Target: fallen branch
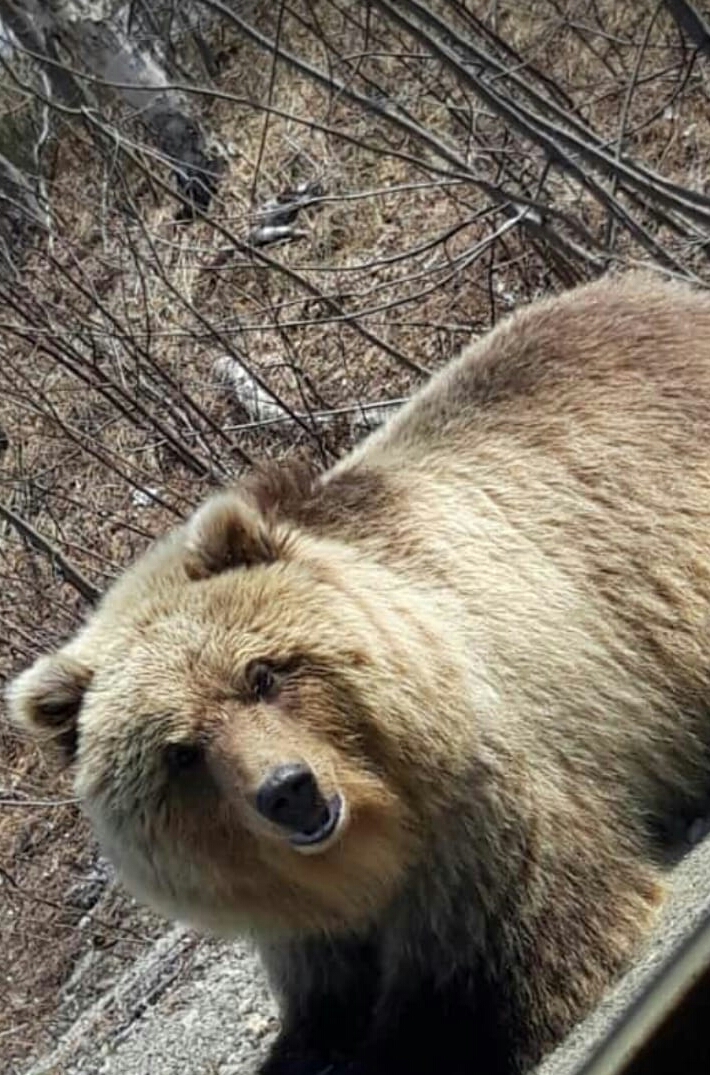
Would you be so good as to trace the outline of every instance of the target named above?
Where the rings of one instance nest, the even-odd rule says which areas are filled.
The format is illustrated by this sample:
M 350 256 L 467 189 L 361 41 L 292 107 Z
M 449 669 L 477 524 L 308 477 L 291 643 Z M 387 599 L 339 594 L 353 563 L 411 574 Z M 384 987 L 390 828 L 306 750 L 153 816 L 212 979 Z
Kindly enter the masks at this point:
M 100 592 L 60 551 L 51 541 L 43 536 L 29 523 L 5 505 L 0 504 L 0 517 L 14 527 L 16 531 L 36 549 L 48 558 L 52 564 L 58 568 L 66 582 L 70 584 L 84 599 L 93 604 L 99 599 Z
M 692 3 L 687 0 L 664 0 L 665 5 L 676 22 L 680 30 L 687 35 L 700 52 L 710 55 L 710 28 Z

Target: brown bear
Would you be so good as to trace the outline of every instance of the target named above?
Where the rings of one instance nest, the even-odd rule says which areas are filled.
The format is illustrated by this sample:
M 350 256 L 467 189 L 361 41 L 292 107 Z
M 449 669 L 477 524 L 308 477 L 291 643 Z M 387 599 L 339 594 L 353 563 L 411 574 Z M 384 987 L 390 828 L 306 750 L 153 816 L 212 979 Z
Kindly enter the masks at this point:
M 662 896 L 663 833 L 671 819 L 703 809 L 710 777 L 710 296 L 634 274 L 603 280 L 521 309 L 436 375 L 396 416 L 323 476 L 292 468 L 255 477 L 209 500 L 187 523 L 155 546 L 113 586 L 75 639 L 19 676 L 7 695 L 13 719 L 58 745 L 76 766 L 76 787 L 103 846 L 131 890 L 165 914 L 223 934 L 249 933 L 259 946 L 282 1006 L 282 1029 L 261 1075 L 509 1075 L 526 1071 L 597 1001 L 643 939 Z

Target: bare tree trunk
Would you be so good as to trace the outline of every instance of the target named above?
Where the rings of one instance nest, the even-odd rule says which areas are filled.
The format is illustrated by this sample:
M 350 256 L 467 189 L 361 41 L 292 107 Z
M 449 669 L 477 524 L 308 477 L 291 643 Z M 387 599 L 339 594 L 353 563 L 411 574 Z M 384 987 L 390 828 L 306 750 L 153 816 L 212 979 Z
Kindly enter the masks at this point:
M 59 103 L 73 107 L 90 103 L 92 97 L 109 93 L 129 106 L 150 136 L 154 144 L 171 164 L 184 202 L 183 219 L 189 219 L 196 209 L 207 211 L 219 178 L 221 161 L 208 155 L 205 135 L 199 122 L 191 113 L 185 96 L 170 88 L 165 70 L 154 56 L 127 32 L 127 9 L 112 0 L 0 0 L 0 16 L 23 47 L 38 57 L 53 95 Z M 67 68 L 92 75 L 103 84 L 95 88 L 75 76 Z M 62 57 L 69 57 L 66 66 L 61 66 Z
M 36 193 L 26 175 L 21 171 L 0 150 L 0 272 L 4 273 L 8 270 L 14 273 L 17 269 L 18 256 L 42 220 Z M 2 438 L 0 434 L 0 447 L 2 447 Z
M 37 56 L 45 57 L 49 62 L 42 66 L 53 95 L 60 101 L 73 107 L 86 102 L 85 93 L 70 73 L 63 68 L 60 61 L 53 32 L 53 20 L 46 4 L 39 3 L 34 0 L 0 0 L 0 16 L 23 49 Z

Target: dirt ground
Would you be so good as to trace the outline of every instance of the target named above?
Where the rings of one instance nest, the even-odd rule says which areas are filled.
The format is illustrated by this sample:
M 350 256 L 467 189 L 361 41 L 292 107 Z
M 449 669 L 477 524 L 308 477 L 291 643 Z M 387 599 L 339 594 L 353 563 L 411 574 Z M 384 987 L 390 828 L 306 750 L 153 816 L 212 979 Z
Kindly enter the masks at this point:
M 188 511 L 209 489 L 262 459 L 302 451 L 328 462 L 364 432 L 363 407 L 401 399 L 468 340 L 520 303 L 615 266 L 646 264 L 709 283 L 702 229 L 676 208 L 657 206 L 645 189 L 597 171 L 592 159 L 564 144 L 556 157 L 537 128 L 527 135 L 520 122 L 535 107 L 551 127 L 597 137 L 614 160 L 627 159 L 700 196 L 706 193 L 710 150 L 709 61 L 686 40 L 664 8 L 628 0 L 525 0 L 428 6 L 453 18 L 459 41 L 470 40 L 524 79 L 548 103 L 537 106 L 511 76 L 488 72 L 488 85 L 510 93 L 510 120 L 444 60 L 368 4 L 296 1 L 278 19 L 278 5 L 244 4 L 243 19 L 303 62 L 276 61 L 234 23 L 212 22 L 206 32 L 216 69 L 208 78 L 193 38 L 179 42 L 184 69 L 207 90 L 192 102 L 225 154 L 226 171 L 208 220 L 177 226 L 168 170 L 160 171 L 132 117 L 111 111 L 118 147 L 140 145 L 142 156 L 106 152 L 81 125 L 62 118 L 51 148 L 52 233 L 26 254 L 0 317 L 0 502 L 0 675 L 4 679 L 71 632 L 88 606 L 67 565 L 98 591 L 155 535 Z M 73 801 L 70 774 L 56 775 L 0 718 L 0 1067 L 19 1074 L 59 1045 L 72 1026 L 85 1026 L 90 1042 L 103 1040 L 91 1018 L 118 983 L 167 944 L 170 986 L 157 974 L 154 996 L 140 994 L 125 1027 L 145 1026 L 145 1038 L 122 1029 L 109 1048 L 136 1049 L 134 1069 L 109 1066 L 105 1071 L 145 1071 L 154 1028 L 148 1014 L 170 1012 L 177 1050 L 196 1050 L 205 1010 L 177 999 L 182 986 L 196 996 L 211 973 L 225 975 L 214 1017 L 227 1025 L 230 1005 L 257 1029 L 241 1032 L 252 1054 L 273 1025 L 271 1009 L 249 957 L 175 935 L 116 888 Z M 298 217 L 294 240 L 252 248 L 247 240 L 266 202 L 305 183 L 322 192 Z M 237 357 L 298 419 L 265 416 L 221 381 L 214 364 L 226 356 Z M 247 1071 L 231 1030 L 224 1048 L 193 1063 L 190 1074 Z M 27 108 L 27 96 L 0 79 L 0 108 Z M 56 1071 L 96 1071 L 74 1045 Z M 329 86 L 302 68 L 305 63 L 329 75 Z M 639 223 L 626 229 L 620 209 Z

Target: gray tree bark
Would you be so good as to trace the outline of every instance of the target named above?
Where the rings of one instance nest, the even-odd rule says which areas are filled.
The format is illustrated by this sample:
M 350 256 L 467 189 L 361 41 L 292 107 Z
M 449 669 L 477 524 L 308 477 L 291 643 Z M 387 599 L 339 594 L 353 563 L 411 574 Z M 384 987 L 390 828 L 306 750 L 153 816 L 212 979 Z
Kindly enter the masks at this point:
M 26 174 L 22 171 L 6 156 L 2 152 L 2 131 L 0 131 L 0 273 L 15 272 L 17 268 L 18 255 L 28 242 L 43 219 L 36 190 Z M 0 430 L 0 447 L 2 447 L 2 438 Z
M 107 94 L 121 100 L 141 123 L 156 147 L 172 167 L 183 203 L 181 219 L 189 219 L 196 210 L 207 211 L 221 172 L 220 159 L 209 155 L 205 133 L 184 95 L 171 88 L 164 67 L 128 30 L 128 8 L 113 0 L 0 0 L 0 18 L 9 27 L 22 48 L 32 54 L 46 76 L 46 83 L 57 103 L 74 108 L 92 104 Z M 78 73 L 94 76 L 98 83 L 84 82 Z

